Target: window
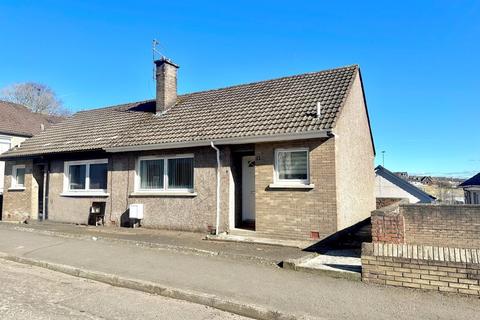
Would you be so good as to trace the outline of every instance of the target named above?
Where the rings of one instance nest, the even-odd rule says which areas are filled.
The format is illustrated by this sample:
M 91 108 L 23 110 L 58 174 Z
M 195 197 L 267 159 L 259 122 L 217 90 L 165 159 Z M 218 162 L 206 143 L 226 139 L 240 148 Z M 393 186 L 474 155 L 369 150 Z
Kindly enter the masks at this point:
M 164 160 L 162 159 L 154 160 L 140 160 L 140 178 L 141 184 L 140 189 L 163 189 L 164 185 Z
M 21 189 L 25 188 L 25 166 L 23 165 L 14 165 L 12 168 L 12 179 L 11 188 L 14 189 Z
M 164 157 L 145 157 L 139 158 L 137 174 L 137 191 L 154 191 L 163 192 L 168 191 L 193 192 L 194 169 L 193 156 L 190 155 L 184 156 Z
M 100 192 L 105 193 L 107 189 L 108 161 L 107 159 L 101 159 L 99 160 L 77 161 L 65 162 L 65 178 L 64 191 L 73 193 L 82 191 L 85 192 Z
M 275 182 L 279 184 L 309 184 L 309 160 L 308 158 L 309 154 L 308 149 L 302 149 L 279 149 L 275 151 Z
M 193 189 L 193 158 L 180 158 L 176 159 L 168 159 L 168 189 Z

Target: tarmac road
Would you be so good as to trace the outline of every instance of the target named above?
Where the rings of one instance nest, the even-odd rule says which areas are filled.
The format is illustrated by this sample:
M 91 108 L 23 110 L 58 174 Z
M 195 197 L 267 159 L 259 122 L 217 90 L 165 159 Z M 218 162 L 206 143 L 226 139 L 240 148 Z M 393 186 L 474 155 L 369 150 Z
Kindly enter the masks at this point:
M 54 320 L 65 319 L 213 319 L 241 320 L 245 318 L 200 305 L 148 294 L 133 290 L 115 287 L 101 283 L 74 277 L 48 270 L 7 261 L 0 259 L 0 319 L 14 319 L 18 320 L 27 319 L 50 319 Z

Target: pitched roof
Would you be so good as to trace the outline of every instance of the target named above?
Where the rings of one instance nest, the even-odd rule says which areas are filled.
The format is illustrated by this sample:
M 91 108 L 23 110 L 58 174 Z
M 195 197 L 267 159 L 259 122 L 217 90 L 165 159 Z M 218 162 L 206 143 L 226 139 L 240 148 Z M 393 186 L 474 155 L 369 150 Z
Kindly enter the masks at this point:
M 480 173 L 479 173 L 474 176 L 468 179 L 459 185 L 459 187 L 474 186 L 480 186 Z
M 411 194 L 417 198 L 423 203 L 428 202 L 433 202 L 436 198 L 400 177 L 396 174 L 390 171 L 384 167 L 379 164 L 375 169 L 375 173 L 383 177 L 400 188 Z
M 30 137 L 41 132 L 41 124 L 46 128 L 62 120 L 62 118 L 33 112 L 24 106 L 6 101 L 0 101 L 0 134 L 16 135 L 21 136 Z
M 20 147 L 5 153 L 3 157 L 31 156 L 53 153 L 98 150 L 116 147 L 209 141 L 219 139 L 250 137 L 265 137 L 273 135 L 317 132 L 333 128 L 340 110 L 359 69 L 357 65 L 236 86 L 188 94 L 178 96 L 176 105 L 163 114 L 155 114 L 155 100 L 151 100 L 80 112 L 23 143 Z M 316 107 L 318 101 L 322 106 L 321 117 L 316 117 Z

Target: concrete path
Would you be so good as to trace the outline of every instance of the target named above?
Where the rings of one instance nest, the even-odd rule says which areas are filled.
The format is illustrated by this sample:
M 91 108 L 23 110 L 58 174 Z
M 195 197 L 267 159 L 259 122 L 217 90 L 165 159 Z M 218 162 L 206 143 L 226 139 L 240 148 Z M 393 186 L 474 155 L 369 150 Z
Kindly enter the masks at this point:
M 179 320 L 184 319 L 211 320 L 248 320 L 242 317 L 200 305 L 153 295 L 133 290 L 115 287 L 97 282 L 70 276 L 41 268 L 0 260 L 0 319 L 5 320 L 25 320 L 34 319 L 38 320 L 89 319 L 95 320 L 122 319 L 142 319 L 146 320 L 163 319 Z
M 83 226 L 79 225 L 45 222 L 33 222 L 29 224 L 24 224 L 0 222 L 0 229 L 20 230 L 60 236 L 71 238 L 93 239 L 92 238 L 114 242 L 120 242 L 149 247 L 155 247 L 181 251 L 203 253 L 207 255 L 215 255 L 228 258 L 248 260 L 273 265 L 277 264 L 285 260 L 299 258 L 308 254 L 297 248 L 247 243 L 213 241 L 205 240 L 205 234 L 180 231 L 159 230 L 140 228 L 135 229 L 131 228 L 118 228 Z
M 480 313 L 480 303 L 478 299 L 444 295 L 407 289 L 384 287 L 368 285 L 358 282 L 290 271 L 255 263 L 173 252 L 168 250 L 155 250 L 144 248 L 136 248 L 115 243 L 97 242 L 74 239 L 69 239 L 3 229 L 0 233 L 0 252 L 83 268 L 117 275 L 123 277 L 146 280 L 177 288 L 216 295 L 249 304 L 262 306 L 298 316 L 307 315 L 332 319 L 343 319 L 348 318 L 365 319 L 475 319 Z
M 294 259 L 286 262 L 283 266 L 287 267 L 290 263 L 294 265 L 290 267 L 295 270 L 319 274 L 323 274 L 335 277 L 361 281 L 361 269 L 362 271 L 360 253 L 358 250 L 345 249 L 347 250 L 330 250 L 310 258 L 307 257 L 296 260 Z

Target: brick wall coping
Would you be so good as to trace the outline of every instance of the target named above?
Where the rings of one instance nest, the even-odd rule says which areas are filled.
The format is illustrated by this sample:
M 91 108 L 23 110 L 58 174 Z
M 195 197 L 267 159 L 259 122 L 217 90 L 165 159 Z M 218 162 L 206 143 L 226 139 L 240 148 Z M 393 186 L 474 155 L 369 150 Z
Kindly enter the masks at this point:
M 362 248 L 362 255 L 371 256 L 393 257 L 398 258 L 421 260 L 426 260 L 442 262 L 446 262 L 470 264 L 480 264 L 480 249 L 469 249 L 449 247 L 445 247 L 422 245 L 394 244 L 387 243 L 363 243 Z
M 400 205 L 407 204 L 408 204 L 408 199 L 401 199 L 401 200 L 385 207 L 380 208 L 373 211 L 372 210 L 372 215 L 394 215 L 399 214 L 399 209 Z
M 401 206 L 404 207 L 429 207 L 450 209 L 457 208 L 467 208 L 480 209 L 480 205 L 478 204 L 451 204 L 431 203 L 402 203 Z

